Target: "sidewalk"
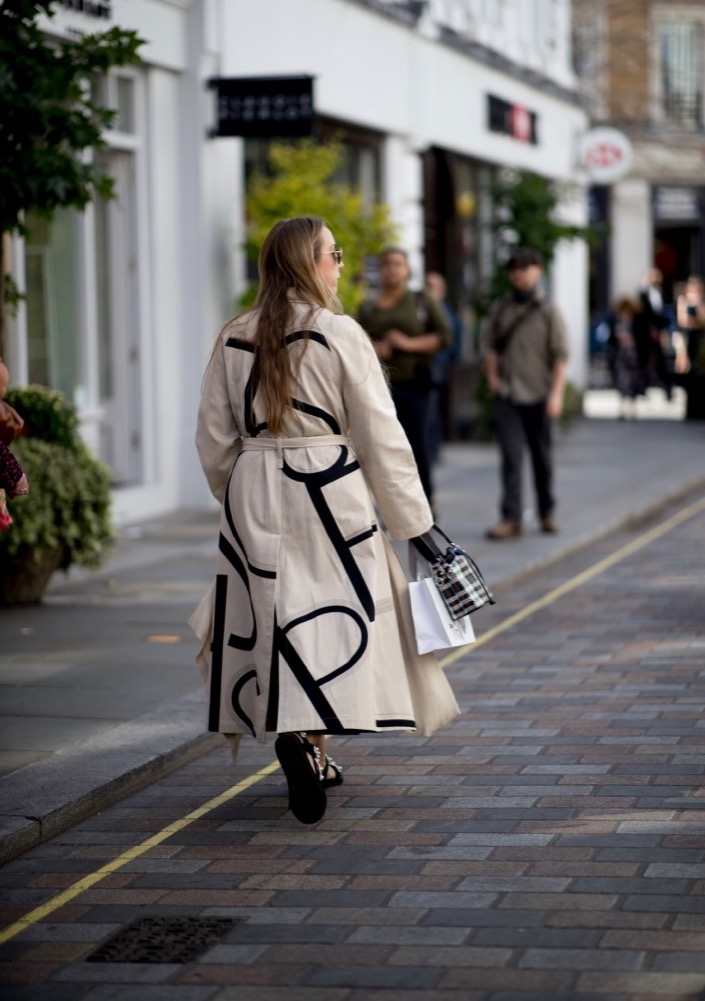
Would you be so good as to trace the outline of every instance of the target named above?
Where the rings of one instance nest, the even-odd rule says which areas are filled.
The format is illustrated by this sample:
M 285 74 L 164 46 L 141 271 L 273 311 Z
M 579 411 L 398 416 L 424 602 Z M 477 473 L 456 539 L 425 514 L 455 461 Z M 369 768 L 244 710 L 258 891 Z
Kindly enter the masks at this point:
M 218 736 L 204 733 L 204 699 L 194 662 L 196 644 L 184 622 L 210 582 L 215 561 L 216 513 L 181 512 L 166 519 L 123 529 L 117 549 L 103 572 L 56 579 L 42 607 L 0 609 L 0 861 L 12 857 L 220 743 Z M 528 571 L 553 561 L 658 508 L 676 503 L 679 497 L 705 481 L 705 425 L 664 419 L 624 423 L 611 420 L 583 420 L 556 435 L 560 536 L 541 536 L 528 515 L 523 538 L 507 543 L 490 543 L 482 535 L 497 513 L 497 454 L 494 446 L 460 443 L 448 446 L 435 474 L 442 527 L 475 557 L 498 596 Z

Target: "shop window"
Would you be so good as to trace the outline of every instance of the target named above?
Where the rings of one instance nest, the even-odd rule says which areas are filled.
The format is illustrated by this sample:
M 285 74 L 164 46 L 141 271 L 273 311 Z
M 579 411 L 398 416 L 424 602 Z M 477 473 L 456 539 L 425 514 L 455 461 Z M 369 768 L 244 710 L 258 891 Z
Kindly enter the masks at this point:
M 95 75 L 91 81 L 91 100 L 97 105 L 109 108 L 115 112 L 115 117 L 112 124 L 112 131 L 126 135 L 133 135 L 137 132 L 135 107 L 136 103 L 135 93 L 136 81 L 134 77 L 124 74 L 112 73 L 107 76 Z
M 116 96 L 116 112 L 115 129 L 121 133 L 131 134 L 135 133 L 135 84 L 132 78 L 117 75 L 115 82 Z
M 143 405 L 143 358 L 149 355 L 148 332 L 143 330 L 142 301 L 147 286 L 141 269 L 149 217 L 141 208 L 144 179 L 140 182 L 144 121 L 144 91 L 139 75 L 126 72 L 93 77 L 90 82 L 92 100 L 117 111 L 112 129 L 105 134 L 106 146 L 93 153 L 94 163 L 113 180 L 114 197 L 106 201 L 96 196 L 84 212 L 60 208 L 50 221 L 28 212 L 24 239 L 26 296 L 27 380 L 59 390 L 80 409 L 87 440 L 98 449 L 101 458 L 112 467 L 114 483 L 122 485 L 142 483 L 145 477 L 145 429 L 148 425 Z
M 688 129 L 697 129 L 703 125 L 703 92 L 705 83 L 704 46 L 704 26 L 702 22 L 681 20 L 672 22 L 663 22 L 659 25 L 658 44 L 660 95 L 660 118 L 666 123 Z
M 138 222 L 136 176 L 136 156 L 133 151 L 102 150 L 97 161 L 113 179 L 115 197 L 109 201 L 96 200 L 94 211 L 96 330 L 96 352 L 98 372 L 98 397 L 102 414 L 99 432 L 100 457 L 113 469 L 114 483 L 122 485 L 138 483 L 143 479 L 142 349 L 139 305 L 141 296 L 138 244 Z
M 319 119 L 317 126 L 317 137 L 322 142 L 336 141 L 340 143 L 342 155 L 341 163 L 331 179 L 331 183 L 352 187 L 360 191 L 364 203 L 371 205 L 379 201 L 381 196 L 381 138 L 377 133 L 341 124 L 331 120 Z M 271 176 L 269 152 L 273 140 L 249 138 L 245 140 L 245 184 L 247 188 L 255 175 Z M 247 260 L 247 282 L 257 283 L 257 268 L 255 260 Z M 286 140 L 274 140 L 278 144 Z
M 109 212 L 108 203 L 103 199 L 96 199 L 94 217 L 95 225 L 95 248 L 97 325 L 98 387 L 99 399 L 103 401 L 112 397 L 114 392 L 112 363 L 113 337 L 113 327 L 110 297 Z
M 381 140 L 376 134 L 323 120 L 318 121 L 317 135 L 321 142 L 337 141 L 341 144 L 342 162 L 332 179 L 333 183 L 359 188 L 365 202 L 372 204 L 379 200 L 380 194 L 381 160 Z M 245 144 L 245 175 L 246 185 L 257 174 L 270 175 L 269 150 L 273 139 L 246 139 Z M 279 144 L 286 140 L 273 140 Z
M 77 401 L 81 398 L 81 375 L 79 367 L 79 324 L 76 237 L 77 215 L 73 210 L 58 210 L 51 222 L 29 212 L 26 219 L 25 256 L 27 310 L 28 382 L 41 384 L 59 390 L 70 400 Z

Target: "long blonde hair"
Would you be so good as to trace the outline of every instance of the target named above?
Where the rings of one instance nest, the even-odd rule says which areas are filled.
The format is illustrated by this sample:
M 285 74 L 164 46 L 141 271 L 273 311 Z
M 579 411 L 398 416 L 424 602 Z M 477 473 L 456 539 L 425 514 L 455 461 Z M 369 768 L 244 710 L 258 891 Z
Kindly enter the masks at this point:
M 326 308 L 338 313 L 342 312 L 339 302 L 318 273 L 316 265 L 321 249 L 321 235 L 325 222 L 308 216 L 281 220 L 275 224 L 266 236 L 259 257 L 259 289 L 253 309 L 258 315 L 254 341 L 257 348 L 255 358 L 257 390 L 264 405 L 269 433 L 277 435 L 283 434 L 286 412 L 291 409 L 292 373 L 285 337 L 292 330 L 294 311 L 293 299 L 310 305 L 309 321 L 318 308 Z M 308 341 L 308 332 L 303 330 L 304 338 Z

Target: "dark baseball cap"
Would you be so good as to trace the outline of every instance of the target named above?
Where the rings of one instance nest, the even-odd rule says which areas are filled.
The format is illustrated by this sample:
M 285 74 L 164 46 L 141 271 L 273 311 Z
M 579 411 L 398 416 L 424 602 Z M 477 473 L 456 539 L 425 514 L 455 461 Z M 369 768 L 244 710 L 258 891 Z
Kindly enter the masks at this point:
M 507 262 L 507 266 L 508 270 L 524 269 L 533 266 L 543 267 L 543 258 L 539 251 L 528 247 L 520 247 L 514 251 Z

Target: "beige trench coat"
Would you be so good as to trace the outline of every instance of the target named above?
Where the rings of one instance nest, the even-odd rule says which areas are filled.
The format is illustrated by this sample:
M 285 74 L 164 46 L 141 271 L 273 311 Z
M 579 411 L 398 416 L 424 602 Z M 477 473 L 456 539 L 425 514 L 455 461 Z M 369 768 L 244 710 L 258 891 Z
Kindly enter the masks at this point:
M 365 331 L 351 318 L 296 303 L 296 325 L 286 338 L 295 376 L 295 411 L 287 422 L 287 438 L 268 436 L 253 369 L 254 314 L 237 319 L 224 329 L 204 379 L 196 436 L 198 453 L 212 493 L 223 504 L 215 582 L 189 621 L 202 643 L 198 661 L 208 687 L 208 729 L 227 734 L 250 734 L 264 742 L 267 732 L 416 730 L 428 735 L 459 713 L 455 699 L 436 657 L 416 655 L 406 577 L 397 556 L 378 524 L 373 498 L 393 539 L 408 539 L 430 529 L 432 517 L 405 434 L 399 424 L 381 366 Z

